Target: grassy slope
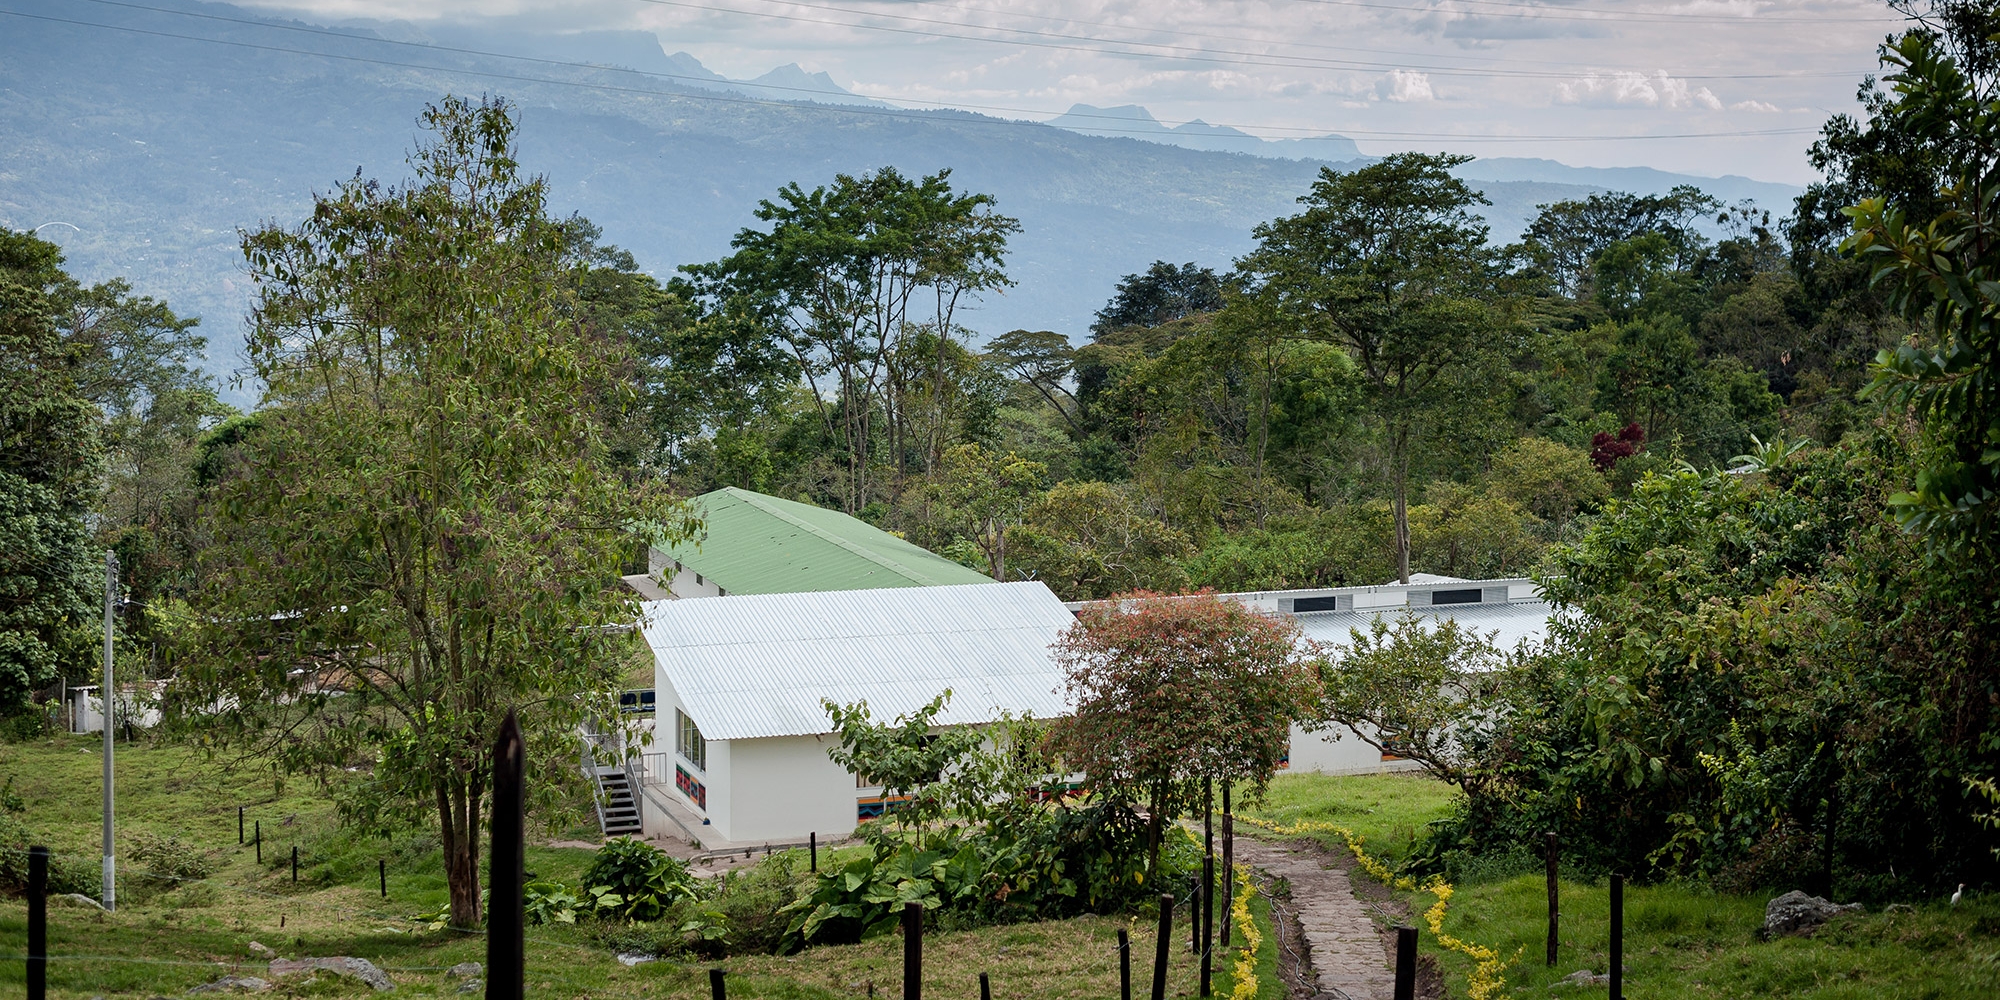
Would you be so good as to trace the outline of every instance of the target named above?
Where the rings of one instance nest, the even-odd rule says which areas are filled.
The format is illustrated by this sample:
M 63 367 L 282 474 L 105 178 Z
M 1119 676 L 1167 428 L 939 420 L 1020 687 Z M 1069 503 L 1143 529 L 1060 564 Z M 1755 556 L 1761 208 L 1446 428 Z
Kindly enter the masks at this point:
M 1893 913 L 1871 913 L 1843 918 L 1814 937 L 1763 942 L 1757 939 L 1767 895 L 1723 895 L 1682 884 L 1628 887 L 1626 900 L 1625 991 L 1629 997 L 1790 997 L 1829 1000 L 1869 998 L 1986 998 L 2000 995 L 2000 900 L 1972 899 L 1954 910 L 1940 901 Z M 1508 993 L 1524 988 L 1531 997 L 1555 995 L 1542 988 L 1581 968 L 1602 974 L 1608 966 L 1608 899 L 1606 885 L 1565 882 L 1560 886 L 1563 923 L 1558 964 L 1551 970 L 1544 965 L 1547 918 L 1545 881 L 1526 875 L 1459 885 L 1444 925 L 1447 932 L 1521 960 L 1506 972 Z M 1407 849 L 1412 836 L 1449 806 L 1449 789 L 1435 782 L 1408 776 L 1331 777 L 1301 774 L 1278 777 L 1265 801 L 1246 813 L 1281 823 L 1316 820 L 1346 825 L 1364 838 L 1369 852 L 1392 860 Z M 1441 960 L 1453 995 L 1462 995 L 1472 962 L 1457 953 L 1440 951 L 1427 931 L 1421 947 Z M 1435 900 L 1427 893 L 1406 896 L 1417 915 Z M 1565 988 L 1561 996 L 1602 995 L 1605 987 Z
M 330 802 L 307 782 L 294 781 L 277 790 L 269 774 L 252 767 L 229 772 L 192 751 L 139 745 L 118 747 L 120 852 L 129 851 L 137 833 L 172 834 L 210 851 L 220 867 L 208 882 L 154 893 L 121 879 L 122 906 L 114 915 L 70 906 L 51 907 L 52 997 L 177 995 L 232 970 L 255 975 L 263 965 L 246 947 L 253 939 L 287 956 L 348 954 L 368 958 L 392 973 L 402 995 L 457 995 L 442 970 L 463 961 L 484 961 L 484 940 L 451 932 L 419 933 L 408 917 L 441 906 L 446 898 L 434 843 L 422 835 L 399 835 L 393 842 L 359 841 L 336 829 Z M 1095 918 L 934 934 L 926 939 L 926 985 L 935 995 L 974 996 L 979 971 L 991 972 L 996 997 L 1105 997 L 1117 992 L 1116 932 L 1122 925 L 1132 931 L 1136 988 L 1149 982 L 1152 924 Z M 30 744 L 0 744 L 0 783 L 11 774 L 27 805 L 21 818 L 35 836 L 78 864 L 96 870 L 100 761 L 94 740 L 63 737 Z M 707 997 L 706 964 L 621 966 L 586 926 L 551 926 L 529 929 L 530 995 L 553 997 Z M 824 998 L 865 996 L 871 981 L 884 997 L 900 988 L 901 941 L 886 937 L 855 946 L 819 948 L 797 956 L 741 956 L 718 963 L 731 971 L 732 997 Z M 573 882 L 589 862 L 591 851 L 531 848 L 527 866 L 541 875 Z M 0 899 L 0 956 L 25 952 L 25 908 L 20 900 Z M 265 864 L 235 841 L 236 808 L 265 823 Z M 1168 986 L 1175 995 L 1193 995 L 1197 969 L 1184 947 L 1175 947 Z M 1266 929 L 1260 996 L 1277 997 L 1267 913 L 1259 912 Z M 17 960 L 0 960 L 0 995 L 18 995 L 24 969 Z M 345 981 L 287 986 L 313 995 L 366 993 L 357 983 Z M 376 859 L 389 861 L 389 900 L 380 899 L 376 884 Z M 289 851 L 301 847 L 301 884 L 290 882 Z M 1217 965 L 1217 992 L 1226 996 L 1231 980 L 1224 960 Z

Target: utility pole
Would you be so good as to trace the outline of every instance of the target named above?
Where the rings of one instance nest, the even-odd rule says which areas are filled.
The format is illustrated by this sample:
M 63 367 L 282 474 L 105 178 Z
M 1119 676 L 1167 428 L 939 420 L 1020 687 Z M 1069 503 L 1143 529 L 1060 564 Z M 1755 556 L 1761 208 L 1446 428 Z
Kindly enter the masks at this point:
M 105 589 L 102 705 L 103 743 L 103 874 L 102 902 L 105 910 L 115 910 L 114 798 L 113 794 L 114 714 L 113 657 L 118 561 L 114 553 L 107 550 L 105 564 Z

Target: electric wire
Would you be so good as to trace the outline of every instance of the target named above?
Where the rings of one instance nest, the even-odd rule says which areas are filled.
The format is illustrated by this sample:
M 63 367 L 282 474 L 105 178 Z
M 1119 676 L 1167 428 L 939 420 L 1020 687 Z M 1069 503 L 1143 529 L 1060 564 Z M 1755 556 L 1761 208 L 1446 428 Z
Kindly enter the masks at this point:
M 853 116 L 898 118 L 934 121 L 956 109 L 921 110 L 828 104 L 642 88 L 419 63 L 217 38 L 122 25 L 98 23 L 0 8 L 0 15 L 75 26 L 278 53 L 492 79 L 676 99 L 785 108 Z M 1519 134 L 1507 135 L 1450 133 L 1395 130 L 1339 129 L 1339 135 L 1390 139 L 1485 143 L 1547 142 L 1609 142 L 1715 138 L 1745 138 L 1813 134 L 1814 126 L 1766 129 L 1612 135 Z M 462 54 L 530 62 L 587 71 L 623 73 L 665 79 L 701 79 L 669 74 L 382 39 L 298 26 L 247 22 L 257 26 L 308 32 L 354 41 L 437 49 Z M 1001 119 L 969 114 L 948 119 L 954 124 L 1046 127 L 1044 122 Z M 1111 135 L 1158 136 L 1158 130 L 1085 126 L 1072 131 Z M 1220 125 L 1244 130 L 1277 131 L 1324 134 L 1327 127 Z M 968 108 L 1024 114 L 1054 114 L 1050 111 L 987 105 L 964 105 Z M 1117 116 L 1082 114 L 1075 116 L 1128 122 Z M 141 7 L 109 0 L 92 0 L 119 6 Z M 815 93 L 802 88 L 771 88 Z M 193 14 L 223 20 L 238 20 Z

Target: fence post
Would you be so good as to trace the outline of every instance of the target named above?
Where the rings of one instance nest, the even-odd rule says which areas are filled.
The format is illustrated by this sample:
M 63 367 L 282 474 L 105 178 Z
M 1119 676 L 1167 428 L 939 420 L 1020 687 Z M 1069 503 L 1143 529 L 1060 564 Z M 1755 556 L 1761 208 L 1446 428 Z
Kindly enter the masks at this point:
M 381 898 L 387 899 L 386 884 L 386 859 L 378 859 L 378 877 L 379 881 Z
M 979 976 L 980 988 L 980 1000 L 992 1000 L 989 977 L 988 973 L 982 971 Z
M 809 833 L 810 870 L 815 873 L 817 872 L 817 852 L 816 831 Z
M 725 970 L 721 968 L 711 968 L 709 974 L 712 1000 L 726 1000 Z
M 1610 878 L 1609 996 L 1611 1000 L 1622 1000 L 1623 970 L 1622 966 L 1623 936 L 1624 882 L 1623 875 L 1613 874 Z
M 904 960 L 903 993 L 904 1000 L 921 1000 L 922 941 L 923 908 L 920 902 L 905 903 L 904 914 Z
M 298 881 L 298 848 L 296 844 L 291 847 L 290 863 L 291 869 L 291 881 L 295 886 Z
M 1117 931 L 1120 972 L 1121 1000 L 1131 1000 L 1131 984 L 1130 943 L 1128 931 L 1122 928 Z
M 1554 968 L 1558 960 L 1559 907 L 1558 902 L 1558 837 L 1554 831 L 1545 832 L 1548 910 L 1548 927 L 1546 949 L 1546 965 Z
M 490 834 L 487 927 L 488 1000 L 523 1000 L 525 991 L 523 874 L 524 870 L 524 844 L 525 750 L 516 714 L 510 709 L 500 728 L 493 751 L 493 787 Z
M 245 829 L 244 820 L 245 810 L 243 806 L 239 806 L 238 813 L 239 841 L 239 847 L 245 843 Z
M 1398 926 L 1394 984 L 1393 991 L 1394 1000 L 1414 1000 L 1415 993 L 1417 940 L 1417 928 L 1406 926 Z
M 1223 816 L 1222 821 L 1222 892 L 1223 910 L 1220 929 L 1221 946 L 1226 949 L 1231 945 L 1233 914 L 1234 883 L 1233 848 L 1233 814 L 1231 804 L 1231 793 L 1233 782 L 1225 780 L 1222 787 Z
M 255 821 L 254 834 L 254 839 L 256 851 L 256 862 L 261 866 L 261 820 Z
M 43 845 L 29 848 L 27 953 L 26 964 L 26 1000 L 46 1000 L 47 940 L 46 896 L 49 849 Z
M 1150 1000 L 1165 1000 L 1166 984 L 1172 927 L 1174 900 L 1170 894 L 1162 893 L 1159 899 L 1159 929 Z
M 1200 958 L 1199 995 L 1205 997 L 1212 996 L 1212 972 L 1211 955 L 1214 933 L 1215 849 L 1213 822 L 1213 780 L 1209 779 L 1204 783 L 1203 806 L 1204 857 L 1203 861 L 1199 919 Z

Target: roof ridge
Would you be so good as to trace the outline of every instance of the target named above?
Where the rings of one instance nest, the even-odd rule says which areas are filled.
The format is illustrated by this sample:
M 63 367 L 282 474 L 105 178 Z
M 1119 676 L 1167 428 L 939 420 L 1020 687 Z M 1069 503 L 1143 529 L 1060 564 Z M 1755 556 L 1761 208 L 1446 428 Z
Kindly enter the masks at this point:
M 868 550 L 794 516 L 763 501 L 764 495 L 734 487 L 724 487 L 728 492 L 761 511 L 812 534 L 868 561 L 898 573 L 907 579 L 933 586 L 943 585 L 939 581 L 901 562 Z

